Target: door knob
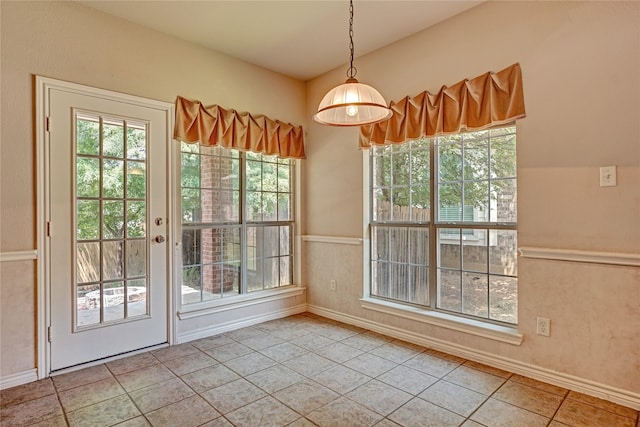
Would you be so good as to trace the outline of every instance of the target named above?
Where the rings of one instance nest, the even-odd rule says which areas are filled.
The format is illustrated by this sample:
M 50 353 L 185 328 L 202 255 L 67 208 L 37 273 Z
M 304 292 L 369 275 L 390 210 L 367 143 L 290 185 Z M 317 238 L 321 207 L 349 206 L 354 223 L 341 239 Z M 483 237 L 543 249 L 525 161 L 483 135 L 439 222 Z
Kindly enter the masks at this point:
M 163 235 L 160 235 L 156 236 L 154 240 L 158 243 L 163 243 L 165 241 L 165 237 Z

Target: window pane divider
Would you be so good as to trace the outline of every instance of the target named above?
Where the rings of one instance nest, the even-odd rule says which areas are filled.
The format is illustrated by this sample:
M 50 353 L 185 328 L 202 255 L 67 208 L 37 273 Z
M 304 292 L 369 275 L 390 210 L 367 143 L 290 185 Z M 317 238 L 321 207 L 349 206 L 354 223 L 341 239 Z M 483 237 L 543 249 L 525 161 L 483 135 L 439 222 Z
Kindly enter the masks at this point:
M 477 229 L 504 229 L 513 230 L 517 229 L 517 225 L 513 223 L 489 223 L 483 222 L 484 223 L 455 222 L 434 222 L 434 226 L 437 228 L 449 228 L 454 227 L 454 228 Z

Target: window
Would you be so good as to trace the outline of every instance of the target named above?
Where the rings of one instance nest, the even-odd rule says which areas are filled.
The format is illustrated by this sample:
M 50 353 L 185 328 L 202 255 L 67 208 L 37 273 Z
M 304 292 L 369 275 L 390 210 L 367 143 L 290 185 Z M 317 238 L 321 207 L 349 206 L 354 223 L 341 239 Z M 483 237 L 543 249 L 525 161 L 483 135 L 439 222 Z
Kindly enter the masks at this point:
M 79 111 L 76 115 L 76 183 L 75 190 L 76 212 L 76 285 L 78 308 L 76 319 L 79 327 L 126 319 L 148 314 L 146 299 L 148 280 L 146 226 L 147 208 L 147 127 L 145 123 L 107 117 Z
M 182 303 L 186 304 L 218 299 L 293 284 L 293 253 L 292 248 L 293 226 L 293 160 L 228 149 L 217 146 L 206 146 L 181 142 L 181 201 L 182 223 Z
M 402 144 L 375 147 L 371 149 L 371 273 L 370 295 L 376 297 L 500 323 L 517 324 L 517 218 L 516 141 L 515 126 L 410 141 Z

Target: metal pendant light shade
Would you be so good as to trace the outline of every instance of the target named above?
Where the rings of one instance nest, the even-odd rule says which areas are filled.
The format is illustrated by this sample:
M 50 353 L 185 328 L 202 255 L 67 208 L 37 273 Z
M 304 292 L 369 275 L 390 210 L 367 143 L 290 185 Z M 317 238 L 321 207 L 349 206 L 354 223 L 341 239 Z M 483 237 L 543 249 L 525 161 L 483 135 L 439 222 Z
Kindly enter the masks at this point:
M 385 120 L 391 117 L 392 113 L 383 97 L 375 88 L 359 82 L 355 79 L 356 69 L 353 65 L 354 50 L 353 41 L 353 0 L 350 0 L 350 17 L 349 26 L 350 48 L 350 67 L 347 72 L 348 78 L 345 83 L 332 89 L 327 93 L 319 104 L 318 111 L 314 116 L 314 120 L 322 124 L 334 126 L 358 126 L 370 124 Z

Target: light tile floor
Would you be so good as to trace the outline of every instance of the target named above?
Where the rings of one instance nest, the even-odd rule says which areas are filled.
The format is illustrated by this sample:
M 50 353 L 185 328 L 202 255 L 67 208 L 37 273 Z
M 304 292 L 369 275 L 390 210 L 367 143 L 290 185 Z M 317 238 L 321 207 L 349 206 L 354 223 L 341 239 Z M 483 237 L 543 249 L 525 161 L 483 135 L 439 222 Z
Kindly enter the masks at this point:
M 138 355 L 1 391 L 0 424 L 4 426 L 171 426 L 246 427 L 283 426 L 299 427 L 312 426 L 461 426 L 640 427 L 638 411 L 561 388 L 310 314 L 306 313 Z

